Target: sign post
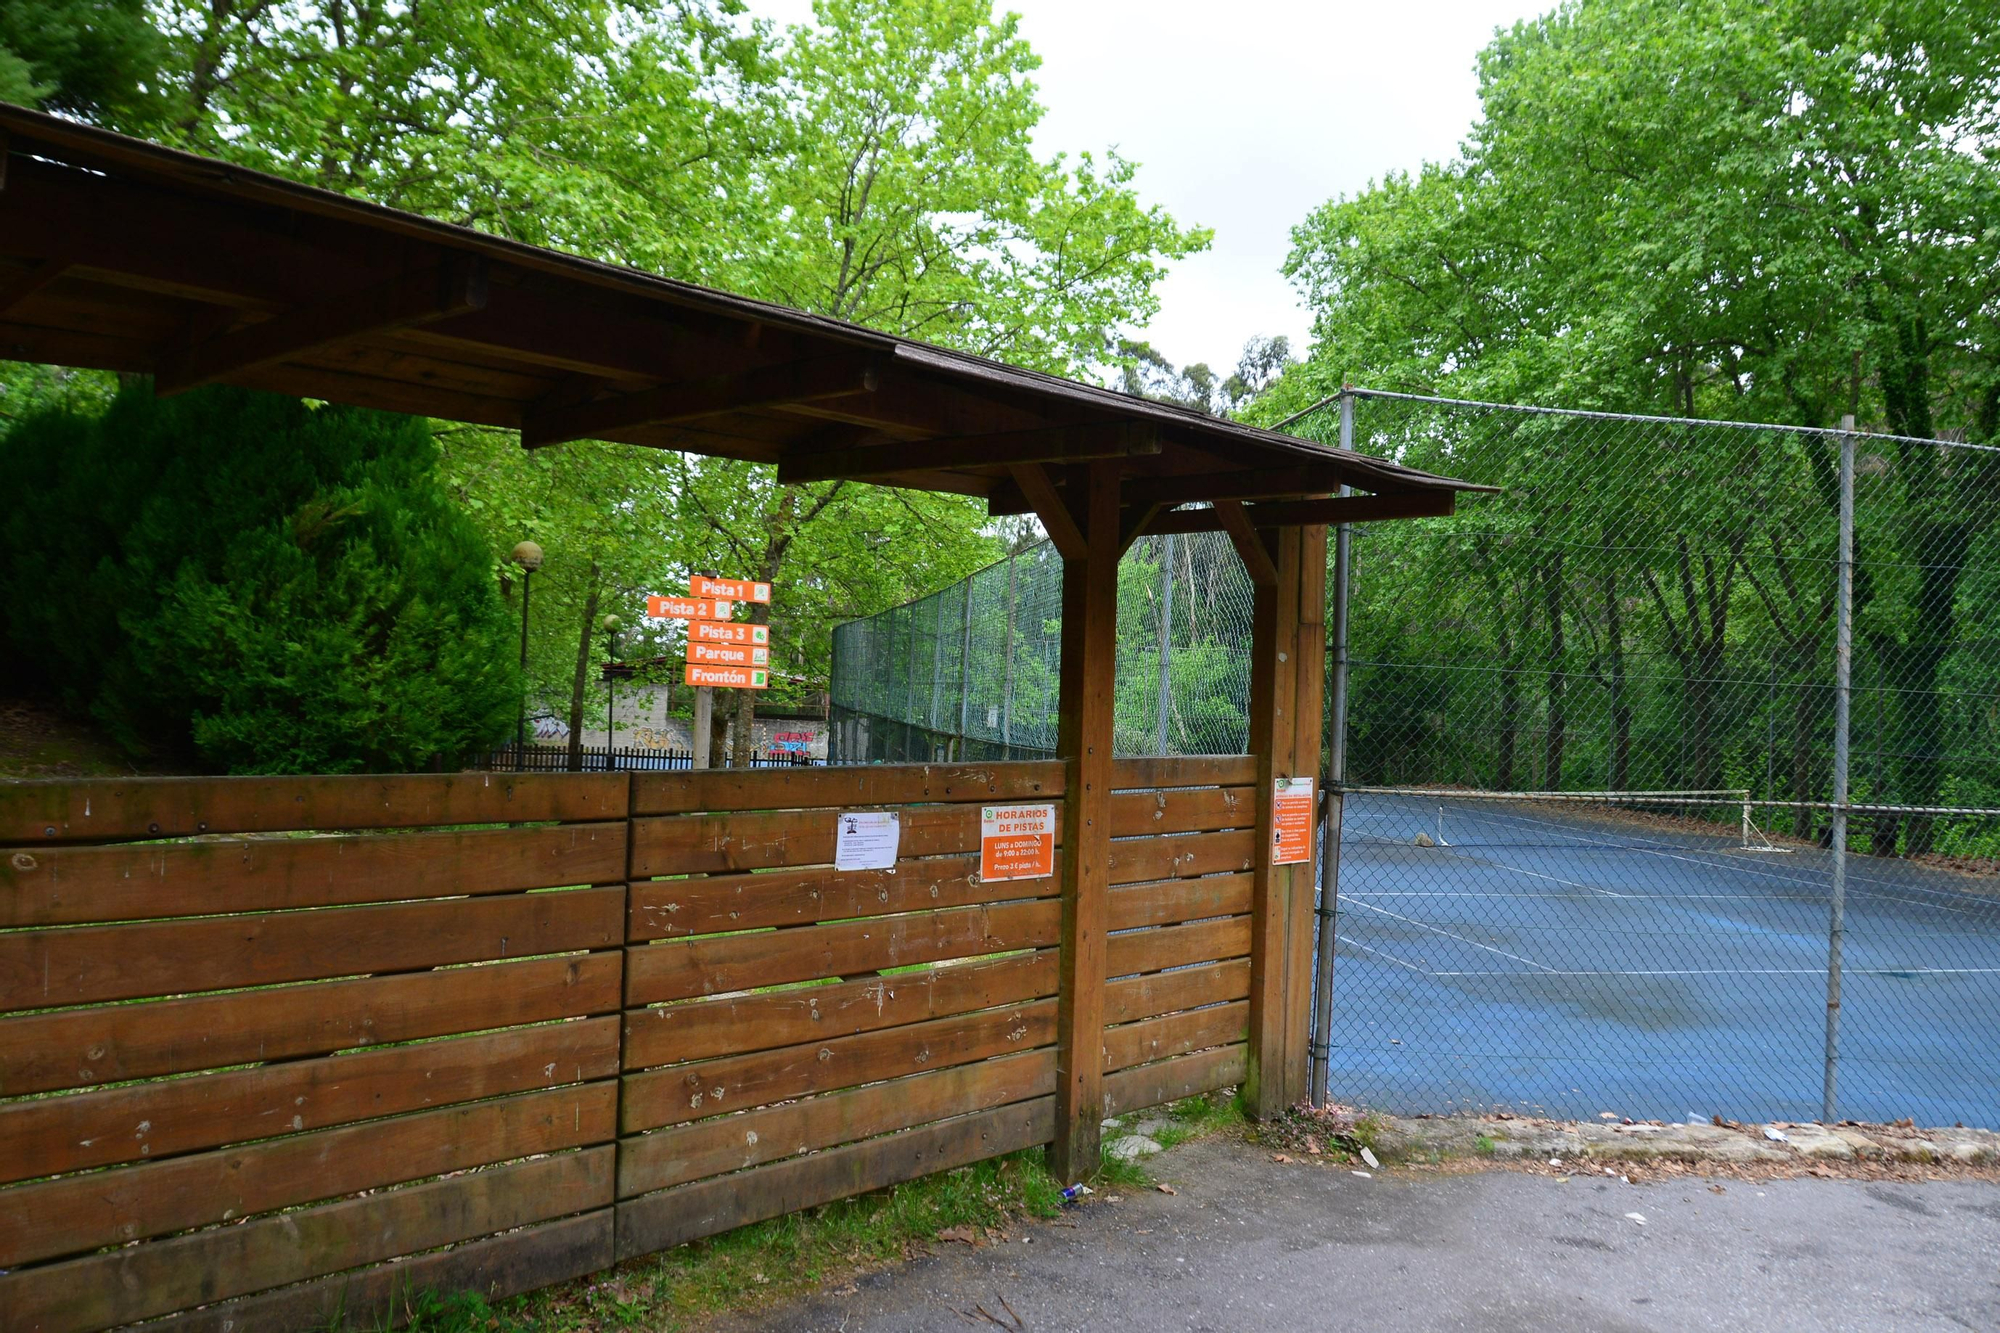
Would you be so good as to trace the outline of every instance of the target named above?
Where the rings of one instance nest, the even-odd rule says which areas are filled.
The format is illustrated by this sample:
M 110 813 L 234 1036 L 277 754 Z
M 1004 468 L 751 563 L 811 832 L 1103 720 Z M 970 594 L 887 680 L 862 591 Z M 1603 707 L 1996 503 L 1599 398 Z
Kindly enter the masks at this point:
M 736 604 L 768 605 L 773 585 L 759 581 L 729 579 L 698 573 L 690 576 L 688 596 L 650 595 L 645 599 L 648 617 L 687 621 L 685 683 L 694 688 L 693 767 L 706 770 L 711 764 L 715 688 L 762 690 L 770 686 L 770 632 L 766 624 L 737 622 L 732 619 Z

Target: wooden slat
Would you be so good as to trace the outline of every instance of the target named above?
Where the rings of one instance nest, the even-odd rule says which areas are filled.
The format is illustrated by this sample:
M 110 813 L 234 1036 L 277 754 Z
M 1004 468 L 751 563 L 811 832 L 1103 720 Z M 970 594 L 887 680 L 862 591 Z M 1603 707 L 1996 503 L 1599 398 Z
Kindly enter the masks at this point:
M 614 1136 L 616 1084 L 603 1082 L 521 1095 L 282 1138 L 257 1144 L 0 1189 L 0 1266 L 11 1266 L 413 1180 L 499 1161 L 607 1141 Z
M 596 1018 L 190 1077 L 125 1085 L 81 1094 L 0 1103 L 0 1183 L 141 1159 L 156 1161 L 185 1152 L 472 1100 L 617 1075 L 620 1019 L 606 1014 Z
M 966 964 L 944 964 L 914 972 L 630 1010 L 624 1016 L 623 1059 L 628 1070 L 834 1038 L 1054 995 L 1056 987 L 1056 957 L 1050 949 Z
M 1118 790 L 1212 786 L 1247 786 L 1254 783 L 1256 774 L 1255 755 L 1169 756 L 1117 759 L 1113 766 L 1114 781 Z
M 1252 875 L 1240 873 L 1161 882 L 1112 890 L 1109 929 L 1120 930 L 1248 913 L 1251 909 Z
M 732 1115 L 656 1131 L 619 1141 L 618 1194 L 624 1198 L 944 1119 L 1053 1093 L 1055 1073 L 1054 1051 L 1044 1048 Z
M 1053 1040 L 1054 1001 L 1040 1000 L 885 1030 L 627 1075 L 622 1081 L 620 1127 L 627 1134 L 750 1107 L 924 1072 L 1042 1046 Z
M 344 830 L 506 822 L 616 820 L 625 817 L 628 774 L 459 774 L 307 777 L 131 778 L 0 783 L 0 842 L 41 843 L 129 839 L 305 829 Z
M 1215 873 L 1247 871 L 1253 869 L 1258 842 L 1254 829 L 1240 829 L 1214 833 L 1127 839 L 1111 843 L 1111 882 L 1115 885 Z
M 1157 928 L 1109 937 L 1107 975 L 1115 977 L 1246 955 L 1250 950 L 1251 924 L 1247 917 L 1233 917 L 1220 920 Z
M 84 1333 L 186 1309 L 608 1205 L 612 1200 L 615 1148 L 608 1144 L 273 1216 L 0 1276 L 0 1307 L 8 1310 L 7 1327 L 29 1333 Z
M 827 809 L 650 817 L 633 820 L 631 872 L 635 879 L 661 875 L 738 872 L 769 868 L 832 864 L 835 851 L 837 810 Z M 902 808 L 898 855 L 903 858 L 966 853 L 978 847 L 980 811 L 976 805 L 931 805 Z
M 627 1004 L 639 1005 L 827 977 L 846 977 L 879 969 L 1046 946 L 1058 942 L 1059 908 L 1054 900 L 1042 899 L 835 924 L 661 943 L 629 949 L 627 961 Z
M 477 899 L 411 903 L 0 934 L 0 1009 L 41 1008 L 377 972 L 411 971 L 446 964 L 617 946 L 624 938 L 624 890 L 604 888 Z
M 1221 1005 L 1166 1015 L 1106 1029 L 1105 1042 L 1107 1072 L 1206 1048 L 1241 1042 L 1247 1038 L 1249 1010 L 1247 999 Z
M 834 856 L 837 811 L 828 809 L 647 817 L 634 821 L 633 876 L 731 872 L 776 867 L 830 864 Z M 1109 797 L 1107 820 L 1111 836 L 1123 837 L 1250 827 L 1256 814 L 1250 788 L 1195 788 L 1121 793 Z M 906 858 L 976 851 L 980 832 L 978 805 L 903 806 L 899 855 Z M 1058 817 L 1057 837 L 1063 839 L 1063 820 Z
M 0 1094 L 17 1095 L 163 1075 L 254 1061 L 291 1059 L 371 1045 L 618 1010 L 622 999 L 622 952 L 522 961 L 139 1004 L 126 1004 L 0 1019 Z
M 629 1259 L 754 1222 L 1047 1142 L 1053 1132 L 1053 1099 L 1038 1099 L 955 1119 L 734 1175 L 648 1194 L 618 1204 L 617 1258 Z
M 247 1330 L 387 1327 L 406 1316 L 414 1292 L 473 1292 L 490 1301 L 608 1270 L 614 1262 L 614 1211 L 607 1207 L 587 1214 L 500 1234 L 447 1249 L 215 1305 L 138 1326 L 142 1333 L 171 1329 L 173 1333 L 243 1333 Z
M 628 941 L 637 942 L 762 928 L 791 926 L 1047 896 L 1056 892 L 1054 877 L 983 884 L 977 878 L 977 857 L 951 857 L 905 862 L 893 870 L 841 872 L 827 868 L 638 882 L 630 887 Z
M 40 848 L 0 857 L 0 927 L 45 926 L 354 904 L 616 882 L 624 877 L 626 824 L 620 823 L 342 837 L 263 838 Z
M 1245 998 L 1248 994 L 1249 966 L 1247 958 L 1236 959 L 1170 971 L 1130 976 L 1111 981 L 1107 988 L 1107 1023 L 1125 1023 L 1173 1011 Z
M 1124 837 L 1253 827 L 1256 815 L 1255 789 L 1249 786 L 1117 792 L 1110 799 L 1112 837 Z
M 1018 761 L 978 765 L 869 765 L 696 772 L 644 772 L 632 774 L 634 815 L 648 815 L 806 808 L 870 808 L 928 802 L 1011 801 L 1060 797 L 1063 777 L 1061 765 L 1052 761 Z
M 1241 1043 L 1131 1068 L 1106 1076 L 1105 1112 L 1108 1117 L 1243 1083 L 1247 1063 L 1247 1046 Z

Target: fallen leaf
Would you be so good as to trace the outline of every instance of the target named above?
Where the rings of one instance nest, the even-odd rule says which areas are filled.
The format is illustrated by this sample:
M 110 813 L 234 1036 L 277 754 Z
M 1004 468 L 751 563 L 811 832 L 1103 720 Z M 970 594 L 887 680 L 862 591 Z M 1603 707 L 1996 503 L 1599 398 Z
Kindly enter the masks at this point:
M 1162 1183 L 1157 1186 L 1158 1192 L 1169 1195 L 1177 1195 L 1179 1191 L 1169 1184 Z
M 1305 1145 L 1309 1154 L 1318 1155 L 1322 1152 L 1320 1146 L 1315 1138 L 1308 1136 L 1305 1141 Z
M 1726 1193 L 1725 1187 L 1719 1184 L 1709 1186 L 1710 1193 L 1720 1195 Z
M 1270 1160 L 1275 1163 L 1282 1164 L 1289 1164 L 1292 1159 L 1286 1155 L 1281 1153 L 1271 1154 Z
M 941 1230 L 937 1237 L 941 1241 L 961 1243 L 969 1245 L 976 1244 L 978 1238 L 974 1228 L 968 1225 L 958 1225 Z

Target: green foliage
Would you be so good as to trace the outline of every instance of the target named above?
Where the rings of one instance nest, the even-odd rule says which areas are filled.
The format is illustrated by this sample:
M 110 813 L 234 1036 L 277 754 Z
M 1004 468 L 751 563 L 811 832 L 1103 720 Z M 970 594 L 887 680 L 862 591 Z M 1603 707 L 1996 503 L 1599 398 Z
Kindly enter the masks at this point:
M 18 423 L 0 446 L 6 490 L 38 499 L 9 513 L 0 534 L 7 630 L 18 664 L 37 666 L 74 707 L 90 711 L 134 752 L 194 753 L 206 764 L 236 772 L 406 771 L 480 747 L 505 734 L 518 698 L 509 620 L 494 588 L 488 551 L 433 478 L 435 455 L 424 423 L 380 413 L 308 406 L 290 398 L 232 390 L 207 390 L 160 402 L 142 387 L 121 395 L 101 417 L 51 409 Z
M 145 0 L 9 0 L 0 7 L 0 101 L 85 116 L 143 120 L 155 110 L 148 84 L 157 78 L 161 41 L 148 20 Z

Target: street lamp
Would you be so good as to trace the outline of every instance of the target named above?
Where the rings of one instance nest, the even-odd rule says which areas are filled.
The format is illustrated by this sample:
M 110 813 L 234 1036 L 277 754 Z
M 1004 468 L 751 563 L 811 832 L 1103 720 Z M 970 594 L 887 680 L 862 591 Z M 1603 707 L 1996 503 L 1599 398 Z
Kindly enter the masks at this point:
M 608 669 L 616 664 L 617 635 L 622 623 L 616 614 L 607 614 L 602 618 L 601 625 L 609 638 L 606 679 L 608 690 L 607 713 L 607 770 L 615 768 L 615 673 Z
M 514 547 L 509 558 L 511 562 L 520 566 L 523 572 L 522 624 L 520 649 L 521 699 L 517 723 L 516 768 L 520 772 L 525 766 L 525 737 L 527 690 L 528 653 L 529 600 L 532 574 L 542 566 L 544 559 L 542 547 L 530 540 L 524 540 Z

